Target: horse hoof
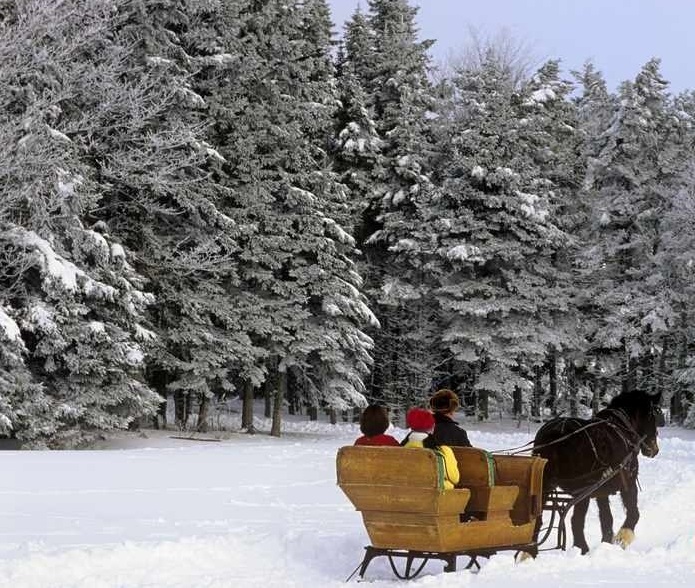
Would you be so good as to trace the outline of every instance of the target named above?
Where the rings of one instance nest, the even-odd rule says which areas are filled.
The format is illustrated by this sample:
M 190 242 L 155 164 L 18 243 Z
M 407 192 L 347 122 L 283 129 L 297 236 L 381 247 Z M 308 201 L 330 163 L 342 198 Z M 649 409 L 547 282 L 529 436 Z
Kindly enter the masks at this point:
M 534 555 L 528 552 L 524 551 L 520 551 L 516 554 L 515 558 L 515 562 L 516 564 L 520 564 L 530 559 L 535 559 Z
M 621 528 L 615 536 L 613 542 L 618 545 L 625 549 L 634 541 L 635 537 L 634 531 L 630 529 L 626 528 Z

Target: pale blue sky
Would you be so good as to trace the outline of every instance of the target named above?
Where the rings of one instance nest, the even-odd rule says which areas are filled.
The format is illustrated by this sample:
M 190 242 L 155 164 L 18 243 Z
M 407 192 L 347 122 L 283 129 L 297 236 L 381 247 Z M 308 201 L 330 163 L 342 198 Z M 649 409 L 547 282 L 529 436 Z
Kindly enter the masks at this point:
M 443 58 L 449 50 L 455 50 L 464 44 L 469 26 L 493 34 L 503 28 L 509 28 L 516 38 L 528 43 L 539 58 L 560 58 L 566 70 L 577 68 L 590 57 L 603 72 L 612 89 L 623 79 L 632 79 L 644 63 L 653 56 L 662 58 L 662 73 L 670 81 L 673 92 L 695 87 L 695 0 L 410 0 L 419 7 L 418 21 L 422 39 L 429 38 L 438 40 L 432 51 L 435 59 Z M 367 0 L 330 0 L 336 30 L 342 32 L 342 24 L 353 12 L 359 2 L 366 12 Z

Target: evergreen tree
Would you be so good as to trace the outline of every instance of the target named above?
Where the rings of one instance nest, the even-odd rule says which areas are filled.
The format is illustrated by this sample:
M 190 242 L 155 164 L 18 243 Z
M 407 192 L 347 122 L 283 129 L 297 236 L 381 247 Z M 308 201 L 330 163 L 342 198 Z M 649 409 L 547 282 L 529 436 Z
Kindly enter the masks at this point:
M 102 129 L 110 128 L 115 120 L 127 120 L 110 133 L 100 134 L 92 146 L 103 181 L 107 184 L 102 215 L 135 253 L 158 301 L 150 314 L 160 338 L 148 364 L 148 378 L 161 394 L 174 393 L 177 423 L 184 425 L 195 401 L 200 401 L 204 410 L 208 398 L 233 389 L 232 380 L 240 366 L 252 365 L 259 352 L 240 323 L 246 307 L 231 293 L 241 284 L 237 272 L 237 226 L 233 218 L 221 212 L 228 192 L 217 176 L 224 157 L 206 140 L 207 110 L 206 99 L 191 86 L 192 74 L 207 64 L 221 65 L 234 57 L 216 49 L 211 33 L 211 20 L 215 18 L 216 5 L 195 0 L 164 0 L 145 3 L 126 1 L 121 4 L 114 23 L 114 36 L 131 48 L 123 77 L 124 90 L 138 88 L 143 96 L 140 104 L 128 100 L 103 113 Z M 256 371 L 253 375 L 258 382 L 262 376 Z
M 380 164 L 380 154 L 383 143 L 376 130 L 376 124 L 366 102 L 366 94 L 356 74 L 353 63 L 340 50 L 338 61 L 337 83 L 339 100 L 339 107 L 336 114 L 336 129 L 332 152 L 335 172 L 347 191 L 347 205 L 344 215 L 344 225 L 353 234 L 358 226 L 361 214 L 375 197 L 373 189 L 373 180 Z
M 574 86 L 560 77 L 559 61 L 551 60 L 544 64 L 522 87 L 517 107 L 520 126 L 518 139 L 527 147 L 515 155 L 515 165 L 524 168 L 529 192 L 544 194 L 547 201 L 549 218 L 565 235 L 565 239 L 550 246 L 551 270 L 545 275 L 546 287 L 538 294 L 544 297 L 539 306 L 537 341 L 547 346 L 547 358 L 533 358 L 534 391 L 532 396 L 531 413 L 540 418 L 543 404 L 554 414 L 563 408 L 556 405 L 558 393 L 557 389 L 544 393 L 542 380 L 547 370 L 549 383 L 558 379 L 558 359 L 565 366 L 568 383 L 577 380 L 576 371 L 583 373 L 587 366 L 584 357 L 585 344 L 576 310 L 576 299 L 581 290 L 577 288 L 574 260 L 580 248 L 579 233 L 588 216 L 586 203 L 578 195 L 583 173 L 582 145 L 577 107 L 569 98 Z
M 615 97 L 609 93 L 605 80 L 601 72 L 597 70 L 592 62 L 588 61 L 583 66 L 581 70 L 572 72 L 579 86 L 580 93 L 576 98 L 578 130 L 582 140 L 582 156 L 585 161 L 598 157 L 602 147 L 602 138 L 610 126 L 616 108 Z
M 209 136 L 225 159 L 221 169 L 228 192 L 224 209 L 240 226 L 239 274 L 247 307 L 255 307 L 254 320 L 244 323 L 252 339 L 264 352 L 260 369 L 278 374 L 276 405 L 282 402 L 289 370 L 301 387 L 304 400 L 312 404 L 323 402 L 342 408 L 363 401 L 363 378 L 369 362 L 370 340 L 359 329 L 360 323 L 374 321 L 360 293 L 361 282 L 351 260 L 354 242 L 334 218 L 345 212 L 345 193 L 328 167 L 329 129 L 336 102 L 333 67 L 330 60 L 330 23 L 324 1 L 287 4 L 275 1 L 250 4 L 237 18 L 238 33 L 226 13 L 218 34 L 226 52 L 238 51 L 241 58 L 225 64 L 227 77 L 207 83 L 209 109 L 214 121 Z
M 662 219 L 671 207 L 673 195 L 677 190 L 683 162 L 680 153 L 681 121 L 673 115 L 666 81 L 661 77 L 658 60 L 653 59 L 644 66 L 633 83 L 625 83 L 620 87 L 619 107 L 603 140 L 603 147 L 588 174 L 596 205 L 593 241 L 586 255 L 585 267 L 591 272 L 592 297 L 601 314 L 591 343 L 604 354 L 603 363 L 609 366 L 614 382 L 628 391 L 638 384 L 649 389 L 654 386 L 655 367 L 664 336 L 674 321 L 674 312 L 666 296 L 668 289 L 657 260 L 662 244 Z
M 602 74 L 591 62 L 586 62 L 581 70 L 573 73 L 581 91 L 575 99 L 577 111 L 577 127 L 580 139 L 580 154 L 583 178 L 577 195 L 577 208 L 576 223 L 569 229 L 577 241 L 578 247 L 575 257 L 575 281 L 578 287 L 573 301 L 580 319 L 577 326 L 577 332 L 583 340 L 579 354 L 575 353 L 571 366 L 578 365 L 592 389 L 592 404 L 595 409 L 599 408 L 610 383 L 611 361 L 611 352 L 606 353 L 601 342 L 595 341 L 594 337 L 602 312 L 593 295 L 591 270 L 586 271 L 583 260 L 594 245 L 596 221 L 594 212 L 599 205 L 595 200 L 596 194 L 592 189 L 593 183 L 592 175 L 617 108 L 616 97 L 609 92 Z
M 558 153 L 543 144 L 548 135 L 544 126 L 553 122 L 536 112 L 541 108 L 545 114 L 555 99 L 561 101 L 566 89 L 556 95 L 544 85 L 555 79 L 552 67 L 545 71 L 526 96 L 516 94 L 496 60 L 491 59 L 478 69 L 460 72 L 454 80 L 459 106 L 453 109 L 453 118 L 444 122 L 449 133 L 442 133 L 437 180 L 441 180 L 442 192 L 428 207 L 427 220 L 436 241 L 432 270 L 438 281 L 437 297 L 445 327 L 441 340 L 452 360 L 453 366 L 477 391 L 481 416 L 487 415 L 489 394 L 506 403 L 514 390 L 513 412 L 520 413 L 522 409 L 522 391 L 530 389 L 531 366 L 543 361 L 549 343 L 559 344 L 553 332 L 553 320 L 565 310 L 566 302 L 557 281 L 553 260 L 567 236 L 557 227 L 553 211 L 553 181 L 547 173 Z
M 379 138 L 379 152 L 360 158 L 358 172 L 361 184 L 367 189 L 361 194 L 366 206 L 356 229 L 359 246 L 365 253 L 367 284 L 371 299 L 377 304 L 381 330 L 376 332 L 375 365 L 372 378 L 372 393 L 393 404 L 410 403 L 427 391 L 430 382 L 436 355 L 431 350 L 433 322 L 420 260 L 413 236 L 419 225 L 418 203 L 432 186 L 427 175 L 430 122 L 428 116 L 434 106 L 428 75 L 428 49 L 432 42 L 418 42 L 415 21 L 416 10 L 404 0 L 369 2 L 369 14 L 366 19 L 358 11 L 347 28 L 345 61 L 365 92 L 364 107 L 374 120 L 374 132 L 368 124 L 357 124 L 357 128 L 368 130 L 369 137 Z
M 692 147 L 695 136 L 695 128 L 692 123 L 692 117 L 695 112 L 695 96 L 689 91 L 676 97 L 671 115 L 680 122 L 682 137 L 680 144 L 681 151 L 679 157 L 682 163 L 681 187 L 674 193 L 669 209 L 663 214 L 660 246 L 655 261 L 663 276 L 663 283 L 668 289 L 665 294 L 674 315 L 669 331 L 663 337 L 659 360 L 654 379 L 655 392 L 663 392 L 664 401 L 670 407 L 670 421 L 695 428 L 695 412 L 691 385 L 695 380 L 695 362 L 693 358 L 695 335 L 693 328 L 693 313 L 695 309 L 695 291 L 693 287 L 693 275 L 695 246 L 693 224 L 695 217 L 695 200 Z
M 158 398 L 142 381 L 142 363 L 151 332 L 143 325 L 145 308 L 153 298 L 142 291 L 143 280 L 130 264 L 124 248 L 91 213 L 101 202 L 102 184 L 89 163 L 86 145 L 99 127 L 98 113 L 90 99 L 94 91 L 111 104 L 121 97 L 113 81 L 121 72 L 121 48 L 109 39 L 108 4 L 97 0 L 87 0 L 47 7 L 38 2 L 16 3 L 16 12 L 4 13 L 2 42 L 3 84 L 0 92 L 3 162 L 0 173 L 4 202 L 0 240 L 5 261 L 2 274 L 4 313 L 19 327 L 21 340 L 3 354 L 17 370 L 10 396 L 20 403 L 12 408 L 15 414 L 14 435 L 29 441 L 59 444 L 79 442 L 88 431 L 127 426 L 135 417 L 153 410 Z M 32 376 L 28 379 L 21 363 Z

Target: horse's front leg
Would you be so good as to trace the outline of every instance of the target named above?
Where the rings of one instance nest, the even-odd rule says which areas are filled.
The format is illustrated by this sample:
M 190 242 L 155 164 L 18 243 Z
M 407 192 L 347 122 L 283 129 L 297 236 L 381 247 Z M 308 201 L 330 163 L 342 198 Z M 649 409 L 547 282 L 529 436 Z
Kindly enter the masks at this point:
M 538 557 L 538 544 L 539 536 L 542 525 L 542 508 L 538 517 L 537 517 L 532 539 L 533 545 L 517 552 L 515 555 L 515 559 L 516 563 L 521 563 L 529 559 Z
M 631 478 L 625 482 L 620 491 L 622 501 L 626 511 L 626 517 L 622 526 L 614 538 L 614 542 L 624 548 L 630 545 L 635 539 L 634 529 L 639 519 L 640 515 L 637 504 L 637 498 L 638 494 L 637 487 L 636 478 Z
M 581 550 L 582 555 L 586 554 L 589 550 L 584 533 L 585 520 L 589 504 L 589 497 L 576 504 L 573 508 L 571 523 L 573 535 L 573 544 Z
M 613 526 L 613 519 L 610 507 L 609 496 L 598 496 L 596 500 L 598 508 L 603 542 L 612 543 L 614 539 Z

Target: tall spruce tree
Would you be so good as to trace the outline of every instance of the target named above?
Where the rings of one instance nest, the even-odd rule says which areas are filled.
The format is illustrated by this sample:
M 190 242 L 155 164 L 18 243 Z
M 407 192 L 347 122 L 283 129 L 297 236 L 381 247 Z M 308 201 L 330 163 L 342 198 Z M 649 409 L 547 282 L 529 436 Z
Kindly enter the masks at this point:
M 591 273 L 593 299 L 600 313 L 592 340 L 594 347 L 601 351 L 613 385 L 629 391 L 637 385 L 653 390 L 656 370 L 665 335 L 675 320 L 674 312 L 666 296 L 668 289 L 657 260 L 662 244 L 662 219 L 671 207 L 674 194 L 677 190 L 683 163 L 680 153 L 681 121 L 673 115 L 666 82 L 659 73 L 659 60 L 653 59 L 644 66 L 633 83 L 623 83 L 619 93 L 619 106 L 603 139 L 603 147 L 587 175 L 596 207 L 593 239 L 586 255 L 585 266 Z
M 274 434 L 279 434 L 279 412 L 288 383 L 289 371 L 304 400 L 314 405 L 321 402 L 340 408 L 363 401 L 363 377 L 368 368 L 370 341 L 358 326 L 374 320 L 360 292 L 361 282 L 351 260 L 354 242 L 334 218 L 345 213 L 345 193 L 328 166 L 329 130 L 336 102 L 333 67 L 330 58 L 330 22 L 325 1 L 287 3 L 277 1 L 249 4 L 229 24 L 224 16 L 218 33 L 225 51 L 241 57 L 225 64 L 226 76 L 208 84 L 208 104 L 214 123 L 208 134 L 225 160 L 220 172 L 228 192 L 224 210 L 237 221 L 240 232 L 239 272 L 244 298 L 254 308 L 254 321 L 245 323 L 252 339 L 264 352 L 260 368 L 277 382 Z
M 587 365 L 584 359 L 585 344 L 580 327 L 581 322 L 576 312 L 577 282 L 574 261 L 581 245 L 577 235 L 588 215 L 586 203 L 577 196 L 583 175 L 582 144 L 576 105 L 570 99 L 573 85 L 560 77 L 559 61 L 551 60 L 544 64 L 520 89 L 520 99 L 517 104 L 519 123 L 519 140 L 527 147 L 515 156 L 515 165 L 524 167 L 529 192 L 543 194 L 547 201 L 549 218 L 567 237 L 561 241 L 550 244 L 546 252 L 550 255 L 551 270 L 544 275 L 545 287 L 537 292 L 540 297 L 537 340 L 547 346 L 546 358 L 531 358 L 534 383 L 531 405 L 532 416 L 540 417 L 542 408 L 547 407 L 553 415 L 565 407 L 557 407 L 558 389 L 556 383 L 562 377 L 558 370 L 561 365 L 565 367 L 565 380 L 570 385 L 569 396 L 575 396 L 577 374 L 586 372 Z M 570 412 L 576 414 L 576 397 L 570 398 Z M 543 391 L 546 372 L 550 390 Z
M 419 257 L 413 233 L 419 228 L 418 202 L 431 187 L 428 175 L 429 116 L 434 106 L 428 75 L 428 49 L 432 42 L 418 42 L 415 21 L 416 10 L 403 0 L 369 2 L 369 13 L 366 18 L 358 11 L 346 30 L 345 59 L 365 94 L 364 105 L 374 123 L 374 133 L 369 128 L 369 135 L 379 139 L 379 151 L 370 160 L 361 157 L 359 173 L 367 192 L 361 195 L 367 205 L 356 229 L 359 244 L 365 255 L 365 272 L 371 299 L 378 305 L 378 313 L 382 328 L 376 333 L 375 364 L 371 382 L 372 394 L 393 404 L 410 403 L 416 398 L 420 400 L 430 384 L 435 356 L 431 350 L 433 323 Z
M 432 200 L 427 212 L 428 222 L 437 241 L 432 269 L 438 281 L 437 299 L 441 309 L 444 328 L 441 340 L 451 358 L 452 367 L 476 391 L 481 416 L 487 416 L 489 394 L 519 414 L 522 409 L 522 392 L 531 388 L 532 365 L 543 361 L 548 344 L 553 341 L 552 319 L 563 311 L 563 302 L 552 299 L 557 288 L 553 257 L 561 248 L 565 237 L 552 213 L 553 181 L 548 177 L 549 163 L 557 154 L 548 151 L 539 136 L 546 136 L 538 109 L 563 96 L 552 96 L 539 77 L 539 87 L 526 95 L 517 95 L 497 60 L 491 58 L 476 69 L 460 72 L 454 79 L 458 104 L 445 124 L 447 133 L 441 133 L 437 181 L 442 183 L 441 195 Z
M 3 14 L 1 51 L 3 83 L 0 92 L 3 164 L 0 170 L 3 193 L 3 209 L 0 242 L 3 251 L 2 290 L 3 313 L 18 325 L 21 341 L 14 337 L 14 349 L 4 349 L 3 356 L 14 363 L 14 387 L 9 396 L 20 402 L 14 409 L 13 434 L 30 442 L 61 445 L 79 442 L 93 430 L 123 427 L 155 407 L 158 397 L 141 381 L 144 353 L 152 334 L 144 325 L 144 309 L 154 299 L 142 291 L 143 279 L 131 265 L 132 259 L 93 212 L 101 205 L 104 186 L 101 177 L 91 165 L 89 147 L 94 136 L 101 131 L 100 103 L 113 104 L 124 98 L 116 81 L 122 73 L 122 59 L 126 49 L 111 38 L 111 3 L 98 0 L 77 0 L 48 7 L 41 2 L 20 2 Z M 134 91 L 129 97 L 134 100 L 141 96 Z
M 574 370 L 574 375 L 582 374 L 592 390 L 592 407 L 598 410 L 607 391 L 611 379 L 612 363 L 610 350 L 606 355 L 601 342 L 594 339 L 594 334 L 603 311 L 593 296 L 592 281 L 592 271 L 585 268 L 586 252 L 595 245 L 596 218 L 594 213 L 597 209 L 596 194 L 593 190 L 593 173 L 617 108 L 616 97 L 609 92 L 603 74 L 590 62 L 586 62 L 580 71 L 572 72 L 580 90 L 574 101 L 577 109 L 577 128 L 580 140 L 580 154 L 583 177 L 576 195 L 577 201 L 577 221 L 571 231 L 578 243 L 575 259 L 575 281 L 578 287 L 573 301 L 580 319 L 576 329 L 583 341 L 579 351 L 568 365 L 570 371 Z
M 219 210 L 225 192 L 214 172 L 223 157 L 205 140 L 205 99 L 191 87 L 191 72 L 197 65 L 195 52 L 186 47 L 184 35 L 195 36 L 197 27 L 205 34 L 206 3 L 189 0 L 167 0 L 145 3 L 125 0 L 114 17 L 113 36 L 130 49 L 121 80 L 124 92 L 140 90 L 141 101 L 125 100 L 103 109 L 101 128 L 114 130 L 98 134 L 90 147 L 106 188 L 100 214 L 136 254 L 140 269 L 158 299 L 150 316 L 160 338 L 147 367 L 150 380 L 161 394 L 175 393 L 177 423 L 184 425 L 193 402 L 231 388 L 232 371 L 239 359 L 256 353 L 245 332 L 237 327 L 239 312 L 226 288 L 236 283 L 237 230 L 234 220 Z

